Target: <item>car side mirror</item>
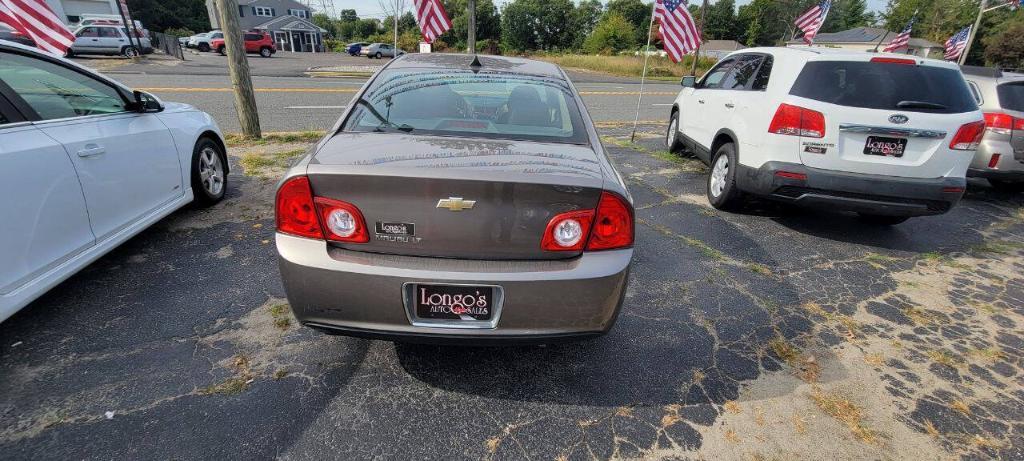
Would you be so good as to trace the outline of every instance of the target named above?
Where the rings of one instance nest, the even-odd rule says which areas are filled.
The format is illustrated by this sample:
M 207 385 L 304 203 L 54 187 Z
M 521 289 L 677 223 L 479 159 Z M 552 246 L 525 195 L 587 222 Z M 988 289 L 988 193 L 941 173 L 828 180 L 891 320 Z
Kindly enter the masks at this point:
M 682 87 L 687 88 L 694 88 L 696 85 L 696 77 L 694 76 L 684 76 L 681 81 L 680 83 Z
M 131 105 L 130 109 L 140 113 L 155 113 L 164 111 L 164 106 L 160 100 L 152 94 L 136 90 L 133 93 L 135 100 Z

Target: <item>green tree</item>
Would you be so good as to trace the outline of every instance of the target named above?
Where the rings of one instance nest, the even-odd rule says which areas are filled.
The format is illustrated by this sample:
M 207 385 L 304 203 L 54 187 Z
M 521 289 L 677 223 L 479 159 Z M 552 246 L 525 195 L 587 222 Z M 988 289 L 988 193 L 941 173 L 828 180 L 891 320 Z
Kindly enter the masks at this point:
M 444 0 L 445 9 L 452 22 L 452 29 L 441 36 L 443 42 L 457 49 L 465 48 L 468 35 L 468 27 L 467 0 Z M 501 36 L 501 23 L 498 9 L 492 0 L 476 0 L 476 35 L 478 46 L 482 46 L 489 40 L 499 40 Z
M 357 14 L 356 10 L 352 9 L 343 9 L 339 11 L 339 16 L 338 21 L 343 22 L 352 22 L 357 21 L 360 19 Z
M 603 13 L 603 6 L 600 0 L 582 0 L 576 8 L 572 16 L 573 26 L 576 33 L 576 39 L 573 48 L 582 48 L 584 42 L 591 34 L 601 20 Z
M 734 0 L 720 0 L 708 6 L 707 16 L 704 22 L 704 39 L 736 39 L 740 34 L 739 25 L 736 14 Z M 695 16 L 698 21 L 700 20 Z
M 633 25 L 623 16 L 617 13 L 611 13 L 604 16 L 584 42 L 584 49 L 587 53 L 600 54 L 613 54 L 625 50 L 637 48 L 636 35 Z
M 609 0 L 605 15 L 609 14 L 616 13 L 621 15 L 633 25 L 636 35 L 636 41 L 646 43 L 647 34 L 651 19 L 653 2 L 649 5 L 639 0 Z
M 542 50 L 547 51 L 571 49 L 575 39 L 575 32 L 570 21 L 564 20 L 571 17 L 575 8 L 572 0 L 513 0 L 506 5 L 501 18 L 503 48 L 512 51 Z
M 328 31 L 328 37 L 338 37 L 339 27 L 338 23 L 325 14 L 316 13 L 312 15 L 311 21 L 314 24 Z
M 989 65 L 1001 68 L 1014 69 L 1024 69 L 1024 43 L 1021 39 L 1024 35 L 1024 20 L 1016 19 L 1005 22 L 1002 30 L 983 40 L 985 47 L 983 54 L 984 59 Z
M 133 19 L 140 21 L 146 29 L 161 32 L 170 29 L 185 29 L 203 31 L 210 30 L 211 25 L 204 0 L 179 0 L 171 2 L 156 0 L 128 0 L 128 5 Z
M 822 32 L 835 32 L 871 25 L 875 19 L 874 14 L 868 11 L 865 0 L 835 0 L 832 4 L 828 17 L 822 27 Z

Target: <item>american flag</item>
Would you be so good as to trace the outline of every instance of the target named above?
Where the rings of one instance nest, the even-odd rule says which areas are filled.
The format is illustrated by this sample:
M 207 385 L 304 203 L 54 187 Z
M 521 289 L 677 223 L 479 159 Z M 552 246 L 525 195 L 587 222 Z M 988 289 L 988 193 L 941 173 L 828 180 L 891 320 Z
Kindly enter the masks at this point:
M 0 23 L 4 23 L 16 31 L 31 38 L 39 49 L 58 55 L 64 55 L 74 42 L 74 35 L 63 23 L 43 0 L 0 0 Z
M 945 42 L 945 51 L 944 58 L 945 60 L 954 61 L 959 59 L 965 48 L 969 39 L 972 26 L 967 26 L 951 37 Z
M 797 18 L 794 22 L 798 29 L 804 31 L 803 40 L 808 44 L 812 44 L 815 37 L 821 28 L 830 9 L 831 4 L 831 0 L 825 0 L 821 3 L 814 6 Z
M 451 29 L 452 24 L 440 0 L 414 0 L 414 4 L 416 9 L 416 17 L 424 39 L 427 43 L 431 43 L 447 31 Z
M 907 46 L 910 38 L 913 24 L 915 20 L 913 17 L 903 30 L 892 40 L 890 44 L 885 47 L 882 51 L 889 52 L 893 52 L 900 48 Z
M 683 56 L 690 53 L 698 48 L 701 42 L 701 34 L 687 7 L 685 0 L 657 0 L 654 13 L 659 25 L 659 36 L 664 44 L 664 49 L 672 61 L 677 63 L 682 61 Z

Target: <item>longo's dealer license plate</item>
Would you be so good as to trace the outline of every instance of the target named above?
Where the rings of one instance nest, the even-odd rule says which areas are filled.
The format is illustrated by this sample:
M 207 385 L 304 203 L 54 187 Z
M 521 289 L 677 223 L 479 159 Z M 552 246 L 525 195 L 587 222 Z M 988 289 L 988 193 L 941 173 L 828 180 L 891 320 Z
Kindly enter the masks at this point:
M 898 138 L 875 136 L 868 136 L 864 150 L 864 154 L 880 156 L 894 157 L 898 158 L 903 156 L 907 146 L 908 140 L 904 138 Z
M 419 284 L 415 287 L 415 308 L 416 316 L 422 319 L 451 320 L 480 321 L 488 321 L 492 318 L 494 307 L 494 287 L 486 287 L 450 285 L 429 285 Z

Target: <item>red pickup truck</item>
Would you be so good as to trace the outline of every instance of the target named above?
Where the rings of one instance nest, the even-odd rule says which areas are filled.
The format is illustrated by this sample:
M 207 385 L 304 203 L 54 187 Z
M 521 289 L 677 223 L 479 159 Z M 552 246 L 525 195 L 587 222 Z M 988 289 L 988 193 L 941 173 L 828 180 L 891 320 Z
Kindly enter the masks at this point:
M 270 35 L 265 32 L 248 32 L 244 34 L 244 41 L 246 53 L 256 53 L 265 58 L 271 57 L 276 51 L 275 45 Z M 224 38 L 210 40 L 210 48 L 216 51 L 222 55 L 226 55 L 226 48 Z

